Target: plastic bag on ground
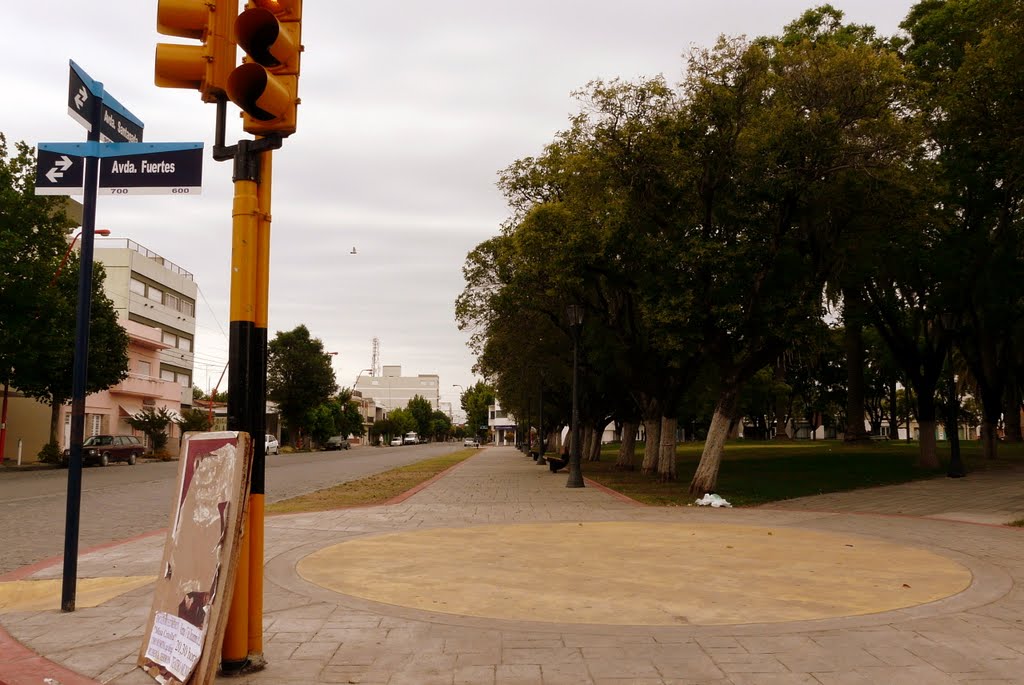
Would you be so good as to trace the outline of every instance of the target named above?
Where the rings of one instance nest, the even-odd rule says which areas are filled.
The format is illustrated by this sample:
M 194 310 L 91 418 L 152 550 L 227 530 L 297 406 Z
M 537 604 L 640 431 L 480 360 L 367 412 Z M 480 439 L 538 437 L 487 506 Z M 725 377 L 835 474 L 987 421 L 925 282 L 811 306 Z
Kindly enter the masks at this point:
M 724 507 L 732 508 L 731 504 L 719 495 L 709 493 L 694 502 L 699 506 Z

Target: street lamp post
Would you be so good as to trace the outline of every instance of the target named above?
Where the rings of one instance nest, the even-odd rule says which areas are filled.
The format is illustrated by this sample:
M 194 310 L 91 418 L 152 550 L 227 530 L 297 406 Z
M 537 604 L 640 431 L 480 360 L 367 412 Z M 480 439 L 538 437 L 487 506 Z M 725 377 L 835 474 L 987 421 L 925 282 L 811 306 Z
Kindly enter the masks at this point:
M 950 444 L 950 460 L 947 475 L 951 478 L 963 478 L 966 474 L 966 470 L 962 461 L 960 451 L 958 423 L 959 405 L 957 394 L 953 361 L 953 345 L 951 340 L 949 347 L 948 356 L 949 375 L 948 380 L 948 406 L 946 427 Z M 942 313 L 939 318 L 946 331 L 951 337 L 955 330 L 956 318 L 953 313 Z
M 567 318 L 573 341 L 572 403 L 571 430 L 571 448 L 569 462 L 569 474 L 566 488 L 580 488 L 585 487 L 581 470 L 581 463 L 578 397 L 578 357 L 579 337 L 583 316 L 583 309 L 581 305 L 574 304 L 567 307 Z

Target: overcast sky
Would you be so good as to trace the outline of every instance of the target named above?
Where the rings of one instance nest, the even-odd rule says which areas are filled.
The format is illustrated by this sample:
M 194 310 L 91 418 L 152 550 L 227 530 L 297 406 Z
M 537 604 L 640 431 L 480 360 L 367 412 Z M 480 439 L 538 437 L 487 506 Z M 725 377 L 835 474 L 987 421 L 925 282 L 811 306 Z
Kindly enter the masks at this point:
M 461 266 L 472 247 L 496 234 L 508 210 L 495 185 L 498 171 L 520 157 L 537 154 L 578 108 L 570 93 L 594 79 L 663 76 L 678 83 L 689 47 L 711 45 L 720 34 L 754 36 L 774 33 L 815 3 L 792 0 L 589 0 L 522 0 L 500 3 L 460 0 L 348 2 L 305 0 L 298 132 L 275 154 L 269 335 L 303 324 L 333 353 L 338 384 L 348 387 L 371 362 L 372 338 L 379 337 L 381 365 L 402 365 L 403 374 L 439 373 L 442 400 L 457 403 L 458 385 L 472 385 L 474 359 L 454 321 L 454 301 L 463 286 Z M 99 199 L 96 225 L 138 242 L 193 273 L 198 286 L 195 384 L 208 390 L 227 362 L 229 263 L 231 239 L 231 165 L 211 160 L 216 107 L 202 103 L 197 91 L 157 88 L 153 83 L 154 43 L 178 41 L 156 34 L 156 0 L 112 0 L 103 4 L 70 0 L 6 3 L 8 62 L 0 74 L 3 100 L 0 128 L 9 142 L 81 142 L 86 132 L 66 114 L 70 58 L 145 123 L 145 142 L 206 142 L 202 196 L 140 196 Z M 913 3 L 909 0 L 832 0 L 853 22 L 874 24 L 882 33 L 893 33 Z M 235 107 L 229 105 L 229 143 L 243 136 Z

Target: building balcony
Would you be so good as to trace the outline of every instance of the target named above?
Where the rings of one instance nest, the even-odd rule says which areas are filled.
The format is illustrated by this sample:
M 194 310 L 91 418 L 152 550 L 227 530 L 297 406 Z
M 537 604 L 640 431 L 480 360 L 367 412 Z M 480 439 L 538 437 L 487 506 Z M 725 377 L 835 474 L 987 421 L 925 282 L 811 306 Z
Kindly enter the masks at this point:
M 180 386 L 177 382 L 163 380 L 159 378 L 137 374 L 130 374 L 117 385 L 110 388 L 112 394 L 119 393 L 180 403 L 182 395 Z

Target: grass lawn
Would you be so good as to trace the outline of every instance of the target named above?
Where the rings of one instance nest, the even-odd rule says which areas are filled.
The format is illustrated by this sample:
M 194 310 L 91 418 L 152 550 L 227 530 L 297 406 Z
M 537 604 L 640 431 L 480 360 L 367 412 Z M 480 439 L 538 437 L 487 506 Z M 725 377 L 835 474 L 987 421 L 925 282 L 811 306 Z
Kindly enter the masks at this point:
M 448 454 L 338 485 L 294 498 L 279 501 L 266 506 L 266 514 L 277 514 L 322 511 L 348 506 L 379 504 L 399 495 L 428 480 L 437 474 L 478 453 L 477 449 L 465 449 Z
M 727 444 L 719 475 L 716 492 L 735 506 L 751 506 L 789 498 L 911 481 L 945 474 L 945 465 L 937 471 L 917 468 L 918 444 L 899 441 L 879 441 L 861 445 L 847 445 L 837 441 L 798 441 L 786 442 L 732 441 Z M 616 471 L 614 464 L 618 451 L 618 443 L 603 446 L 601 461 L 583 463 L 584 476 L 639 501 L 654 505 L 685 506 L 697 499 L 688 493 L 688 487 L 699 461 L 703 443 L 685 443 L 677 448 L 677 481 L 664 484 L 634 471 Z M 987 463 L 982 457 L 979 442 L 961 442 L 961 456 L 969 472 L 1003 467 L 1024 462 L 1024 444 L 999 444 L 999 459 Z M 939 457 L 944 465 L 948 457 L 948 444 L 939 442 Z M 638 442 L 637 470 L 642 459 L 643 445 Z

